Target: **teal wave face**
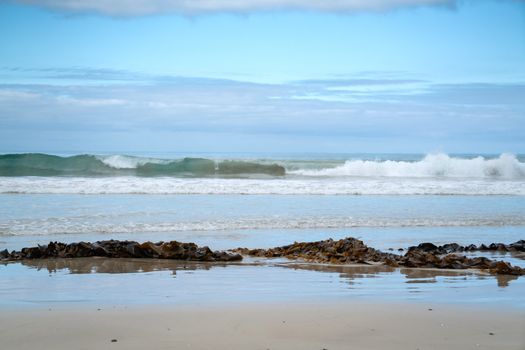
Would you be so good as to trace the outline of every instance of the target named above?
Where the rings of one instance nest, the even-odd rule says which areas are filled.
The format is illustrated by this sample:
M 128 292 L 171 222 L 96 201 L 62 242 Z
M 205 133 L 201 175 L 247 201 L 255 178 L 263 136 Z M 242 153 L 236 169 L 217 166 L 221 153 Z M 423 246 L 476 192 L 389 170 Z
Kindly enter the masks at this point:
M 201 158 L 185 158 L 177 160 L 143 159 L 132 157 L 118 156 L 129 162 L 123 165 L 115 164 L 103 158 L 92 155 L 80 155 L 69 157 L 63 157 L 45 154 L 32 153 L 30 154 L 12 154 L 0 155 L 0 176 L 140 176 L 153 177 L 157 176 L 190 177 L 236 176 L 257 174 L 273 176 L 285 176 L 285 167 L 275 164 L 262 164 L 254 162 L 238 161 L 217 161 Z
M 69 157 L 62 157 L 44 154 L 33 153 L 29 154 L 9 154 L 0 156 L 0 176 L 48 176 L 71 175 L 77 175 L 81 174 L 90 175 L 94 175 L 111 174 L 111 168 L 95 157 L 91 155 L 81 155 Z

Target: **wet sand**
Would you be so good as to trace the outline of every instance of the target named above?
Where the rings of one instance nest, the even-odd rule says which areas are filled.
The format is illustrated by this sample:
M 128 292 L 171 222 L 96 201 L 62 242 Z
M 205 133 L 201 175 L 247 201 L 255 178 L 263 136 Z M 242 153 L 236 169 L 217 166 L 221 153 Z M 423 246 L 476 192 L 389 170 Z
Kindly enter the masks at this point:
M 148 259 L 79 258 L 30 260 L 0 266 L 0 349 L 40 349 L 243 349 L 303 350 L 394 349 L 525 349 L 525 305 L 522 298 L 524 288 L 523 279 L 516 276 L 490 276 L 480 272 L 431 269 L 392 268 L 387 266 L 310 264 L 277 259 L 248 259 L 241 263 L 203 263 Z
M 330 350 L 345 349 L 508 349 L 524 350 L 525 346 L 525 316 L 522 311 L 505 311 L 480 307 L 459 307 L 448 305 L 431 305 L 395 303 L 317 302 L 308 304 L 264 303 L 239 304 L 234 306 L 190 307 L 159 306 L 111 307 L 66 307 L 52 309 L 14 310 L 0 313 L 0 335 L 3 349 L 154 349 L 282 349 L 291 350 L 326 349 Z
M 247 258 L 244 262 L 228 263 L 204 263 L 146 259 L 77 258 L 73 259 L 56 259 L 30 260 L 14 263 L 0 264 L 0 310 L 24 308 L 54 308 L 75 305 L 90 307 L 128 307 L 141 305 L 194 306 L 236 305 L 240 303 L 308 303 L 321 301 L 344 302 L 353 301 L 399 303 L 413 302 L 422 304 L 437 303 L 472 307 L 481 306 L 525 310 L 525 277 L 502 275 L 493 276 L 479 271 L 401 268 L 378 265 L 334 265 L 293 262 L 283 259 Z

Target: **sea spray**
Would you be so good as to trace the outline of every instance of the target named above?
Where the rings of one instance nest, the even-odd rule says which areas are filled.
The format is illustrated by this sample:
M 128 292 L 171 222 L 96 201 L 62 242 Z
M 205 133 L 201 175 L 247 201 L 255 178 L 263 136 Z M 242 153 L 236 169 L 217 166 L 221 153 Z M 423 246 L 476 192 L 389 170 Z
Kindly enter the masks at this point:
M 519 161 L 514 155 L 506 154 L 502 154 L 498 158 L 488 159 L 480 156 L 469 159 L 455 157 L 451 157 L 445 154 L 429 154 L 419 161 L 402 161 L 386 160 L 382 161 L 360 160 L 351 160 L 347 161 L 342 165 L 336 167 L 317 170 L 296 170 L 289 173 L 293 174 L 307 176 L 314 176 L 339 177 L 343 176 L 364 177 L 411 177 L 415 178 L 422 177 L 455 178 L 494 178 L 517 179 L 525 178 L 525 163 Z

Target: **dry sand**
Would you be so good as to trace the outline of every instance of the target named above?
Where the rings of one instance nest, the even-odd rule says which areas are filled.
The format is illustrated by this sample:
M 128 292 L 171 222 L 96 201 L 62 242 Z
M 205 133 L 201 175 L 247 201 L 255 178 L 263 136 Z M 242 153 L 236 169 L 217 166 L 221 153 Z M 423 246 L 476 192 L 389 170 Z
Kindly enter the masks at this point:
M 93 349 L 204 349 L 246 350 L 253 349 L 313 350 L 362 349 L 514 349 L 525 350 L 525 316 L 522 311 L 505 311 L 483 308 L 417 304 L 313 303 L 309 304 L 257 304 L 214 307 L 194 306 L 109 307 L 91 308 L 86 306 L 47 310 L 11 309 L 0 313 L 0 348 L 4 350 L 19 349 L 48 349 L 52 350 Z

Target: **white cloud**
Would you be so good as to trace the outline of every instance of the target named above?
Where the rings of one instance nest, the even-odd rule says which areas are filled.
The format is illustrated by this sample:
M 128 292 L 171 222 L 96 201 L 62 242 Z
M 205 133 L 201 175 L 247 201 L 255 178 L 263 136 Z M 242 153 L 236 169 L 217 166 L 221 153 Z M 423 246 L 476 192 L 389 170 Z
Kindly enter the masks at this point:
M 402 145 L 409 141 L 418 147 L 422 145 L 447 143 L 452 139 L 465 144 L 472 142 L 488 149 L 491 141 L 501 144 L 501 150 L 523 150 L 525 137 L 524 123 L 525 105 L 522 98 L 525 84 L 473 84 L 441 85 L 428 82 L 426 93 L 407 94 L 405 89 L 390 91 L 392 81 L 382 79 L 369 81 L 372 87 L 383 81 L 385 91 L 372 91 L 368 93 L 329 89 L 353 82 L 349 80 L 323 81 L 275 85 L 253 84 L 232 81 L 180 78 L 168 83 L 69 86 L 36 84 L 0 85 L 0 150 L 23 150 L 66 149 L 73 147 L 85 151 L 94 146 L 104 150 L 124 149 L 131 150 L 138 145 L 157 144 L 155 150 L 163 151 L 168 147 L 186 149 L 191 142 L 198 142 L 204 150 L 221 146 L 230 142 L 239 142 L 239 147 L 246 147 L 239 141 L 249 137 L 254 146 L 250 150 L 266 150 L 277 140 L 304 142 L 308 150 L 318 150 L 319 144 L 311 141 L 322 139 L 329 143 L 333 140 L 349 140 L 363 147 L 359 140 L 364 140 L 372 147 L 377 144 L 374 140 Z M 364 81 L 358 81 L 356 86 L 361 88 Z M 484 150 L 472 148 L 478 153 Z
M 442 5 L 453 6 L 458 0 L 325 0 L 321 1 L 315 0 L 11 0 L 15 2 L 34 5 L 73 12 L 89 12 L 117 16 L 135 16 L 170 13 L 189 14 L 196 14 L 220 12 L 245 13 L 260 11 L 287 10 L 341 12 L 370 11 L 382 11 L 405 7 Z
M 26 100 L 39 98 L 40 96 L 39 94 L 31 92 L 21 91 L 16 90 L 12 89 L 0 89 L 0 101 L 22 101 Z
M 79 107 L 89 107 L 112 106 L 121 106 L 129 103 L 125 99 L 111 98 L 100 98 L 96 99 L 92 98 L 75 98 L 65 95 L 60 95 L 56 97 L 56 102 L 67 105 L 71 105 Z

